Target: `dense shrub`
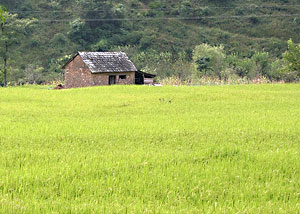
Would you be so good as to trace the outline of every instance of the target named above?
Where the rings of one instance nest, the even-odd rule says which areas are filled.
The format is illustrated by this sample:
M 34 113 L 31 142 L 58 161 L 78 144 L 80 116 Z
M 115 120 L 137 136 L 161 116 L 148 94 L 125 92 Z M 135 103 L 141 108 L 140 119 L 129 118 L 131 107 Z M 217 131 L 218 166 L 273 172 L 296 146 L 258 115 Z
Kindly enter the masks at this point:
M 291 38 L 288 42 L 288 50 L 284 53 L 283 58 L 286 63 L 286 68 L 289 73 L 295 73 L 296 78 L 297 77 L 300 77 L 300 44 L 297 45 L 293 43 L 292 39 Z
M 221 79 L 222 78 L 221 74 L 222 70 L 226 67 L 226 55 L 225 55 L 223 46 L 218 46 L 214 47 L 207 44 L 202 44 L 200 45 L 195 47 L 193 58 L 194 69 L 194 73 L 197 77 L 208 76 L 216 76 L 220 78 Z
M 218 79 L 226 82 L 231 79 L 245 78 L 250 81 L 256 81 L 260 82 L 262 78 L 271 81 L 278 81 L 282 80 L 286 82 L 293 82 L 299 80 L 300 60 L 300 46 L 294 45 L 290 39 L 289 44 L 289 50 L 284 55 L 284 60 L 272 57 L 268 52 L 262 51 L 256 51 L 251 57 L 242 57 L 237 54 L 232 54 L 226 55 L 222 46 L 216 46 L 214 47 L 207 44 L 196 46 L 193 57 L 193 63 L 194 79 L 203 79 L 203 77 L 214 78 L 218 77 Z

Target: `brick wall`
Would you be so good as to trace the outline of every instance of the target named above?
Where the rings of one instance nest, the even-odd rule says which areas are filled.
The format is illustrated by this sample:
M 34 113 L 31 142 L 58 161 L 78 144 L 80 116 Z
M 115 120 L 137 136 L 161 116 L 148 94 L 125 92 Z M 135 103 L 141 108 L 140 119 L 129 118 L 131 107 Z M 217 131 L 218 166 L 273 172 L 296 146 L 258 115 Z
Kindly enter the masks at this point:
M 65 87 L 68 88 L 73 88 L 84 87 L 102 85 L 109 85 L 109 76 L 111 75 L 115 75 L 116 77 L 116 84 L 135 84 L 135 72 L 110 73 L 102 73 L 92 74 L 89 69 L 82 60 L 82 59 L 78 54 L 65 68 Z M 126 75 L 126 79 L 120 79 L 120 75 Z
M 89 69 L 82 60 L 80 56 L 79 55 L 75 57 L 73 61 L 72 61 L 66 66 L 65 71 L 65 87 L 68 88 L 74 88 L 81 87 L 92 86 L 93 85 L 93 81 L 92 74 Z
M 111 75 L 115 75 L 116 77 L 116 84 L 135 84 L 135 72 L 123 72 L 121 73 L 102 73 L 92 74 L 93 81 L 94 85 L 109 85 L 109 76 Z M 120 79 L 120 75 L 126 75 L 126 79 Z

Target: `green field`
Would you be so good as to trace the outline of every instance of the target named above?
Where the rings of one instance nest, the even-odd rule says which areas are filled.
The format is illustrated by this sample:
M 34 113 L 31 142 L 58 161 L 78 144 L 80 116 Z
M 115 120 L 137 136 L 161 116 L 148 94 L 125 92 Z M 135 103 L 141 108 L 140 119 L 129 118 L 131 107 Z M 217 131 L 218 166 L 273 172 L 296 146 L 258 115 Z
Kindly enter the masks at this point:
M 300 213 L 300 85 L 264 85 L 177 87 L 121 86 L 75 89 L 58 91 L 49 90 L 45 87 L 27 87 L 0 89 L 0 213 Z

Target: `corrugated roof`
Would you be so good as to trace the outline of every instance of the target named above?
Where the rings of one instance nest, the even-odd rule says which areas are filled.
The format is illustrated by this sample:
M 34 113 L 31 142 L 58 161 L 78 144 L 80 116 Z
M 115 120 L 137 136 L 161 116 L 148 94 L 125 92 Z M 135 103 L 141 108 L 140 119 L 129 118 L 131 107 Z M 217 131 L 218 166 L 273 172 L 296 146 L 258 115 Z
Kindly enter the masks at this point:
M 136 67 L 134 65 L 129 59 L 125 53 L 121 52 L 79 52 L 79 54 L 92 73 L 111 72 L 122 72 L 137 71 Z

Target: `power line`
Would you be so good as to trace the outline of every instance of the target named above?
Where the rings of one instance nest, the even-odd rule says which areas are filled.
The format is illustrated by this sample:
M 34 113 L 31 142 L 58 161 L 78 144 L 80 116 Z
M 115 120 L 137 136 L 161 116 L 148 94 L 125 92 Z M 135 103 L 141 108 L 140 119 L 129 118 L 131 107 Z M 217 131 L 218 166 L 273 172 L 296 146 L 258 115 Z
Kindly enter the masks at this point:
M 265 8 L 284 7 L 291 7 L 296 8 L 300 7 L 300 4 L 290 5 L 273 4 L 271 5 L 259 5 L 249 4 L 251 5 L 235 6 L 236 7 L 231 6 L 215 7 L 205 6 L 193 8 L 187 8 L 188 10 L 207 9 L 229 9 L 248 8 Z M 111 10 L 75 10 L 77 11 L 72 10 L 68 11 L 67 9 L 66 11 L 60 10 L 12 10 L 9 12 L 16 12 L 14 13 L 23 12 L 42 13 L 48 12 L 59 13 L 81 12 L 107 12 Z M 183 8 L 175 7 L 171 7 L 169 8 L 138 8 L 126 9 L 129 11 L 161 11 L 178 10 Z
M 101 19 L 81 19 L 79 20 L 87 22 L 104 21 L 143 21 L 162 20 L 192 20 L 211 19 L 236 19 L 255 18 L 263 18 L 282 17 L 286 17 L 293 18 L 300 17 L 300 14 L 292 14 L 290 15 L 257 15 L 237 16 L 208 16 L 188 17 L 167 17 L 147 18 L 121 18 Z M 39 22 L 71 22 L 75 20 L 67 19 L 43 19 L 41 20 L 36 20 Z

